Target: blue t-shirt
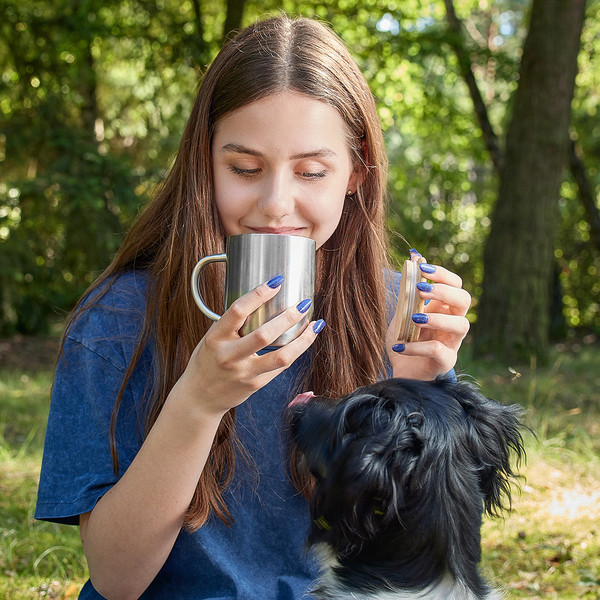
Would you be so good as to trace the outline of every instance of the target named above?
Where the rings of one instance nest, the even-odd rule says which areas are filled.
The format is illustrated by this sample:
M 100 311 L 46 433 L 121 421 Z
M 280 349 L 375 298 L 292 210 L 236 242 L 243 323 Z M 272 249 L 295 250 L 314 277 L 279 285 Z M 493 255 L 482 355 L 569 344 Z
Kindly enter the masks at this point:
M 294 380 L 307 361 L 307 354 L 239 407 L 236 414 L 237 434 L 257 465 L 256 473 L 249 472 L 239 461 L 235 478 L 225 499 L 235 522 L 229 527 L 213 516 L 195 533 L 181 531 L 167 561 L 141 598 L 166 600 L 216 599 L 223 600 L 299 600 L 317 573 L 316 562 L 304 551 L 309 522 L 308 505 L 289 480 L 281 422 L 284 409 L 294 394 Z M 118 277 L 97 305 L 85 312 L 69 333 L 55 376 L 35 515 L 38 519 L 77 524 L 79 514 L 92 510 L 96 503 L 117 481 L 112 465 L 109 442 L 109 425 L 114 402 L 140 333 L 144 314 L 148 279 L 142 272 L 131 272 Z M 153 380 L 151 347 L 147 347 L 129 382 L 122 401 L 117 428 L 117 445 L 121 474 L 125 471 L 141 446 L 143 417 L 141 402 Z M 101 598 L 88 580 L 79 597 L 86 600 Z

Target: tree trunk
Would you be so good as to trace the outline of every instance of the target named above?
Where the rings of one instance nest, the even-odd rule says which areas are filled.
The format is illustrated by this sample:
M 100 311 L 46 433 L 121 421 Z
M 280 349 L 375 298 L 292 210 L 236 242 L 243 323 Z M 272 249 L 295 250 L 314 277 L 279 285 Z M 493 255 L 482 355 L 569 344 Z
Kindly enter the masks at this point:
M 226 18 L 223 30 L 223 40 L 227 39 L 230 34 L 241 27 L 244 9 L 246 0 L 227 0 Z
M 504 161 L 500 175 L 499 195 L 492 217 L 492 225 L 485 249 L 483 291 L 478 313 L 478 321 L 474 329 L 476 352 L 493 352 L 498 359 L 509 361 L 527 359 L 534 354 L 543 361 L 549 348 L 549 319 L 553 270 L 555 233 L 558 225 L 558 197 L 564 168 L 567 163 L 571 107 L 581 32 L 584 20 L 585 0 L 533 0 L 529 32 L 524 47 L 518 88 L 515 93 L 513 112 L 507 135 Z

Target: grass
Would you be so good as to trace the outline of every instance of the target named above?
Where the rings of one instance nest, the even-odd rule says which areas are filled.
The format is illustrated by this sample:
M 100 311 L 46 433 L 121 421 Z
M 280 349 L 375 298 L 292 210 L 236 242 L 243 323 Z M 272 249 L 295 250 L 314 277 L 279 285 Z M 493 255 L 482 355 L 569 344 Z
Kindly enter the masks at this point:
M 468 358 L 461 367 L 481 383 L 486 394 L 504 403 L 517 402 L 526 408 L 525 421 L 532 433 L 526 434 L 527 462 L 520 471 L 524 476 L 520 493 L 514 499 L 513 512 L 504 519 L 485 521 L 483 529 L 483 569 L 485 574 L 506 590 L 508 598 L 551 599 L 569 600 L 582 599 L 600 599 L 600 348 L 595 337 L 589 336 L 576 344 L 556 346 L 550 365 L 540 369 L 534 362 L 525 368 L 505 366 L 500 369 Z
M 489 364 L 469 357 L 469 347 L 464 351 L 457 369 L 474 377 L 487 395 L 505 403 L 517 402 L 526 408 L 526 423 L 535 434 L 526 433 L 527 464 L 522 467 L 524 478 L 520 493 L 513 498 L 513 512 L 503 519 L 485 521 L 483 529 L 483 572 L 507 591 L 507 597 L 551 600 L 600 599 L 600 344 L 589 336 L 577 344 L 556 347 L 550 364 L 544 367 Z M 0 369 L 0 600 L 67 599 L 76 597 L 87 576 L 77 528 L 36 522 L 33 518 L 52 372 L 51 363 L 27 360 L 20 363 L 6 361 L 2 358 Z
M 33 519 L 49 399 L 51 380 L 51 368 L 47 367 L 29 373 L 0 369 L 0 599 L 20 600 L 46 598 L 76 598 L 87 573 L 87 568 L 83 557 L 77 528 L 39 522 Z

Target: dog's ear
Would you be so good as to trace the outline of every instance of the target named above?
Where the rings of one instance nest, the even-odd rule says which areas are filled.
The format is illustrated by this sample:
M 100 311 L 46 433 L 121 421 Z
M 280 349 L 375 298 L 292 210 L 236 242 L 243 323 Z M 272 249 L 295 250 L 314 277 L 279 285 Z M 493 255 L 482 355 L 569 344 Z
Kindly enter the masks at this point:
M 345 547 L 344 553 L 350 554 L 363 543 L 373 539 L 391 523 L 400 521 L 400 512 L 409 500 L 412 476 L 417 468 L 424 443 L 420 429 L 424 416 L 419 412 L 408 413 L 398 409 L 398 404 L 383 399 L 362 404 L 359 410 L 346 415 L 346 435 L 336 445 L 336 453 L 328 476 L 318 484 L 319 492 L 316 496 L 320 506 L 315 510 L 321 515 L 331 516 L 329 523 L 332 529 L 325 537 L 331 539 L 337 549 Z
M 475 385 L 465 382 L 446 384 L 465 412 L 467 425 L 467 442 L 470 452 L 478 464 L 480 486 L 484 496 L 484 505 L 486 513 L 491 516 L 498 516 L 503 512 L 511 508 L 511 486 L 519 476 L 512 470 L 511 459 L 513 454 L 517 468 L 525 456 L 523 440 L 521 433 L 523 409 L 517 404 L 503 405 L 482 395 Z
M 288 430 L 290 452 L 294 455 L 301 446 L 305 465 L 313 476 L 324 477 L 331 461 L 332 450 L 331 441 L 335 434 L 333 414 L 335 410 L 335 403 L 324 401 L 318 397 L 311 401 L 291 406 L 286 410 L 286 422 Z

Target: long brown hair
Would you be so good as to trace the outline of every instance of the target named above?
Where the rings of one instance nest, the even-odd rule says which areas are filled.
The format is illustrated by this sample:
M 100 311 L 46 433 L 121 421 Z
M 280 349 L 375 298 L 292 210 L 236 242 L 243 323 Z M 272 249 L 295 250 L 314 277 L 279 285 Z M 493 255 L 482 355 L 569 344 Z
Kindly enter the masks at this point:
M 384 367 L 384 337 L 386 325 L 385 270 L 387 264 L 383 199 L 387 168 L 382 134 L 372 94 L 359 69 L 341 40 L 326 26 L 314 20 L 281 16 L 257 22 L 243 31 L 225 45 L 204 76 L 172 168 L 160 190 L 135 221 L 111 264 L 94 284 L 92 290 L 130 269 L 144 269 L 151 279 L 142 334 L 116 398 L 111 427 L 111 448 L 116 471 L 118 467 L 115 437 L 116 421 L 122 395 L 146 344 L 152 343 L 155 356 L 155 379 L 145 429 L 147 435 L 160 412 L 168 394 L 185 369 L 192 352 L 211 324 L 197 309 L 188 288 L 192 268 L 202 256 L 223 251 L 225 238 L 214 203 L 210 147 L 216 123 L 230 112 L 266 96 L 284 91 L 297 91 L 335 107 L 345 122 L 353 161 L 363 177 L 357 190 L 346 199 L 341 221 L 333 235 L 318 251 L 316 314 L 327 323 L 313 345 L 311 367 L 304 383 L 320 395 L 337 396 L 379 379 Z M 233 473 L 235 456 L 240 451 L 235 433 L 235 410 L 231 410 L 222 421 L 187 514 L 185 526 L 192 531 L 200 527 L 212 513 L 227 522 L 230 517 L 223 495 Z M 202 292 L 209 306 L 223 306 L 223 291 L 218 274 L 206 272 Z M 81 305 L 75 309 L 70 325 L 82 310 Z M 296 481 L 304 481 L 301 472 Z

